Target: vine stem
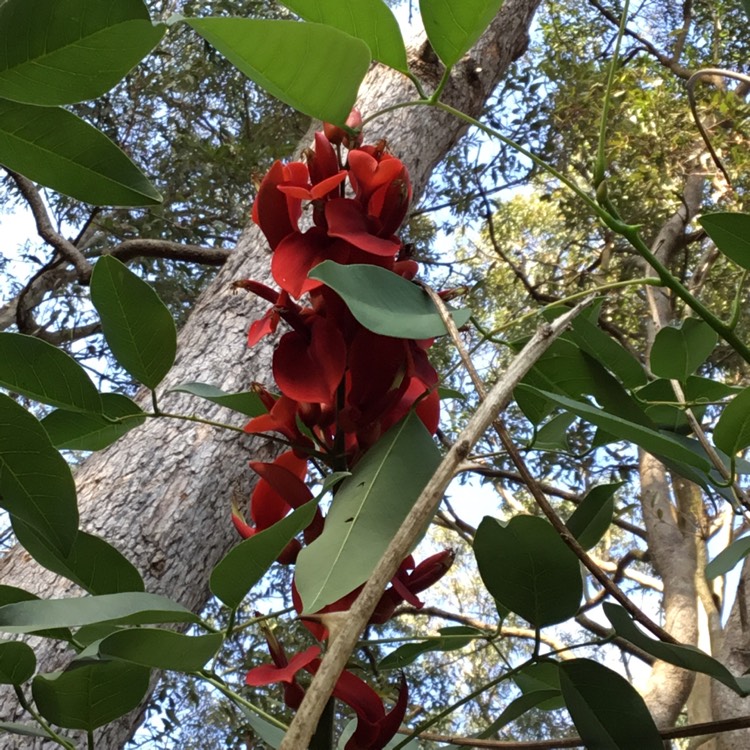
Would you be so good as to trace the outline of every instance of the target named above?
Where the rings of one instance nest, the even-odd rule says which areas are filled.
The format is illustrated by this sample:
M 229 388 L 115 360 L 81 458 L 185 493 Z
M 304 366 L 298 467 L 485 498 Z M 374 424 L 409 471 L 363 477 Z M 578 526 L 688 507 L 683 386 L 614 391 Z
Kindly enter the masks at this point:
M 319 669 L 278 750 L 299 750 L 307 747 L 327 701 L 383 591 L 425 527 L 434 515 L 448 485 L 472 448 L 499 414 L 510 402 L 514 388 L 553 342 L 567 327 L 570 322 L 583 308 L 582 304 L 548 324 L 542 325 L 512 362 L 474 414 L 431 478 L 390 543 L 361 592 L 350 609 L 335 639 L 331 642 Z

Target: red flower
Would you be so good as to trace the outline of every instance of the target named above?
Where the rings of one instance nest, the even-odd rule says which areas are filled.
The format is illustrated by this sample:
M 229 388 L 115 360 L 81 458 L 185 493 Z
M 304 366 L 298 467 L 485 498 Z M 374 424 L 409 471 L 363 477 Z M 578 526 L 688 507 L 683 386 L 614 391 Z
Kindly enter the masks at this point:
M 342 335 L 334 323 L 323 317 L 315 315 L 309 317 L 309 326 L 307 333 L 296 330 L 289 332 L 282 337 L 273 357 L 273 372 L 276 382 L 284 395 L 297 401 L 316 403 L 332 403 L 337 389 L 343 378 L 346 366 L 346 345 Z

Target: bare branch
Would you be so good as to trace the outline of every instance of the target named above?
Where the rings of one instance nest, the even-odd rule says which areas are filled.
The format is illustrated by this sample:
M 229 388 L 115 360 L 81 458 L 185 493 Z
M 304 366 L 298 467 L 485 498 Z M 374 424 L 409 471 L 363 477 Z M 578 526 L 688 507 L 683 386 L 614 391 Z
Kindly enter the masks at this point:
M 186 244 L 158 239 L 140 238 L 125 240 L 114 247 L 103 251 L 102 255 L 110 255 L 125 263 L 139 257 L 162 258 L 177 261 L 183 261 L 212 266 L 221 266 L 225 263 L 232 251 L 220 248 L 215 248 Z
M 39 191 L 32 181 L 20 174 L 7 170 L 32 211 L 39 236 L 52 247 L 75 268 L 79 279 L 84 283 L 88 281 L 92 271 L 92 267 L 90 263 L 76 246 L 64 237 L 54 228 Z

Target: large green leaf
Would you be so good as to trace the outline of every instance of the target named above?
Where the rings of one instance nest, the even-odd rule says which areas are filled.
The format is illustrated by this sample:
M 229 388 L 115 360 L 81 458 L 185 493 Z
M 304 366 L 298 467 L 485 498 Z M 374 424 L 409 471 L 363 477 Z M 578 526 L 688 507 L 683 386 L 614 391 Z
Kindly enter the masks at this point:
M 228 393 L 212 385 L 195 382 L 191 382 L 178 385 L 170 388 L 170 392 L 181 392 L 191 394 L 212 402 L 226 407 L 250 417 L 260 416 L 268 411 L 257 393 L 253 391 L 235 393 Z
M 17 519 L 12 519 L 13 528 L 18 540 L 27 552 L 42 566 L 76 583 L 91 594 L 108 594 L 132 591 L 144 591 L 144 583 L 137 569 L 115 548 L 101 538 L 79 530 L 71 549 L 67 555 L 62 555 L 52 548 L 30 527 Z
M 236 608 L 252 588 L 263 576 L 291 539 L 311 523 L 318 505 L 317 500 L 311 500 L 274 525 L 243 541 L 232 549 L 215 567 L 211 574 L 210 581 L 211 591 L 229 607 Z
M 632 398 L 619 382 L 596 359 L 580 349 L 574 341 L 562 338 L 555 341 L 535 364 L 522 382 L 535 388 L 565 395 L 578 399 L 584 394 L 594 396 L 607 412 L 651 428 L 655 427 L 636 400 Z M 538 393 L 528 399 L 531 394 L 518 390 L 519 405 L 525 413 L 531 405 L 529 418 L 548 413 L 555 404 L 541 400 Z
M 566 525 L 582 547 L 587 550 L 594 547 L 604 535 L 612 522 L 614 510 L 614 494 L 623 482 L 599 485 L 591 489 L 567 521 Z
M 714 430 L 713 437 L 715 445 L 731 457 L 750 445 L 750 387 L 742 391 L 725 406 Z
M 681 644 L 669 644 L 650 637 L 641 631 L 623 608 L 611 603 L 603 603 L 603 610 L 618 635 L 641 649 L 657 658 L 687 670 L 704 673 L 716 679 L 740 695 L 750 695 L 750 677 L 746 676 L 736 677 L 720 662 L 695 647 Z
M 404 42 L 397 22 L 388 6 L 381 0 L 358 0 L 354 3 L 347 0 L 283 0 L 283 4 L 305 20 L 330 25 L 366 43 L 370 50 L 372 58 L 402 72 L 408 72 L 408 67 Z
M 38 600 L 39 597 L 24 590 L 16 587 L 4 585 L 0 585 L 0 607 L 9 604 L 23 601 Z M 68 641 L 72 641 L 73 636 L 69 629 L 65 628 L 59 628 L 45 631 L 35 631 L 38 636 Z
M 673 459 L 675 467 L 684 464 L 696 468 L 706 475 L 712 466 L 705 457 L 697 454 L 666 433 L 662 433 L 639 424 L 631 422 L 597 408 L 586 402 L 574 400 L 548 391 L 542 391 L 523 384 L 518 386 L 518 390 L 536 393 L 593 424 L 618 439 L 632 442 L 657 456 Z
M 570 426 L 576 419 L 576 415 L 565 412 L 555 416 L 542 426 L 536 433 L 534 437 L 533 443 L 528 446 L 536 450 L 553 451 L 568 451 L 570 448 L 567 438 L 567 433 Z
M 266 745 L 274 750 L 278 748 L 285 735 L 285 730 L 271 723 L 254 712 L 246 706 L 239 705 L 240 710 L 248 723 L 256 734 L 261 738 Z
M 707 579 L 712 579 L 729 572 L 750 553 L 750 537 L 743 537 L 736 540 L 723 550 L 712 560 L 705 566 L 705 574 Z
M 566 705 L 585 747 L 600 750 L 631 750 L 636 747 L 640 750 L 663 750 L 664 744 L 652 717 L 639 693 L 620 675 L 599 663 L 586 659 L 574 659 L 559 664 L 561 688 Z
M 310 545 L 302 550 L 297 559 L 295 581 L 307 614 L 313 613 L 350 592 L 365 582 L 440 462 L 440 452 L 415 412 L 411 413 L 392 427 L 365 455 L 357 464 L 352 474 L 339 487 L 327 517 L 323 533 Z
M 684 383 L 706 359 L 713 350 L 718 340 L 718 335 L 707 323 L 695 318 L 686 318 L 679 327 L 666 326 L 657 333 L 650 354 L 651 371 L 658 377 L 677 380 Z
M 176 352 L 176 328 L 169 311 L 152 288 L 118 260 L 110 256 L 103 256 L 96 264 L 91 280 L 91 299 L 101 318 L 103 332 L 109 346 L 118 362 L 132 375 L 149 388 L 154 389 L 161 381 L 173 364 Z
M 441 636 L 427 640 L 407 643 L 400 646 L 381 660 L 378 665 L 378 670 L 402 669 L 412 663 L 422 654 L 434 651 L 452 651 L 459 650 L 470 644 L 477 638 L 487 634 L 475 628 L 467 626 L 450 626 L 438 629 Z
M 182 622 L 195 623 L 200 619 L 181 605 L 163 596 L 140 592 L 131 592 L 106 595 L 75 598 L 21 601 L 0 607 L 0 631 L 16 633 L 30 633 L 54 627 L 78 627 L 103 622 L 115 622 L 123 624 L 146 624 Z
M 14 517 L 30 525 L 47 545 L 64 555 L 69 553 L 74 543 L 78 527 L 78 515 L 75 487 L 69 466 L 50 442 L 46 432 L 37 419 L 8 396 L 0 393 L 0 505 Z
M 30 398 L 50 405 L 81 412 L 101 412 L 102 405 L 99 393 L 83 368 L 70 356 L 58 348 L 38 338 L 16 333 L 0 332 L 0 385 Z
M 31 104 L 49 105 L 68 104 L 101 96 L 129 72 L 162 39 L 166 26 L 153 26 L 142 0 L 6 0 L 0 6 L 0 97 Z
M 32 684 L 32 693 L 37 708 L 46 719 L 61 727 L 91 731 L 120 717 L 139 705 L 148 688 L 150 672 L 147 668 L 122 662 L 112 661 L 89 663 L 66 671 L 36 676 Z
M 538 517 L 520 515 L 513 517 L 505 527 L 496 519 L 485 516 L 476 532 L 473 547 L 480 574 L 489 593 L 499 602 L 538 628 L 562 622 L 573 616 L 578 609 L 582 594 L 582 582 L 578 558 L 565 544 L 549 523 Z
M 559 691 L 548 689 L 544 689 L 525 693 L 513 700 L 487 728 L 477 735 L 478 738 L 492 737 L 508 724 L 516 720 L 532 709 L 537 708 L 548 701 L 556 699 L 559 695 Z
M 541 691 L 552 691 L 557 694 L 550 697 L 537 706 L 543 710 L 554 710 L 564 707 L 564 702 L 560 690 L 560 677 L 557 662 L 549 660 L 542 660 L 530 664 L 522 668 L 513 678 L 516 683 L 523 693 L 537 693 Z
M 0 641 L 0 684 L 18 685 L 30 679 L 35 671 L 36 661 L 34 651 L 26 643 L 11 641 Z
M 392 272 L 378 266 L 367 264 L 344 265 L 328 260 L 315 267 L 309 274 L 310 278 L 319 279 L 341 296 L 356 319 L 366 328 L 381 335 L 410 339 L 425 339 L 447 334 L 447 330 L 434 304 L 426 293 L 415 284 Z M 456 325 L 460 327 L 468 321 L 472 311 L 462 308 L 451 313 Z
M 451 67 L 475 44 L 502 6 L 503 0 L 462 0 L 458 3 L 453 0 L 420 0 L 420 9 L 422 18 L 429 41 L 435 51 L 446 66 Z
M 596 324 L 599 317 L 602 299 L 574 318 L 569 332 L 564 335 L 577 343 L 580 349 L 594 358 L 612 372 L 623 385 L 628 388 L 634 388 L 646 383 L 647 379 L 643 366 L 634 356 Z
M 720 251 L 742 268 L 750 270 L 750 214 L 742 213 L 719 212 L 702 216 L 698 220 Z M 749 13 L 750 15 L 750 0 L 743 0 Z
M 85 202 L 96 205 L 131 206 L 153 205 L 161 202 L 162 198 L 138 167 L 105 135 L 70 112 L 59 108 L 34 106 L 0 99 L 0 164 L 19 172 L 43 185 Z
M 191 636 L 156 628 L 135 628 L 118 631 L 106 637 L 98 646 L 99 653 L 104 656 L 152 668 L 165 669 L 184 672 L 195 672 L 203 668 L 208 661 L 213 658 L 224 641 L 221 632 L 198 636 Z
M 146 419 L 141 408 L 129 398 L 121 394 L 113 393 L 101 393 L 102 414 L 84 414 L 63 409 L 57 409 L 42 419 L 41 423 L 54 446 L 59 449 L 94 451 L 100 450 L 114 442 L 131 429 L 144 423 Z
M 370 50 L 364 42 L 328 25 L 290 21 L 214 17 L 185 20 L 193 28 L 243 73 L 276 97 L 302 112 L 322 120 L 343 125 L 355 102 L 359 86 L 370 64 Z

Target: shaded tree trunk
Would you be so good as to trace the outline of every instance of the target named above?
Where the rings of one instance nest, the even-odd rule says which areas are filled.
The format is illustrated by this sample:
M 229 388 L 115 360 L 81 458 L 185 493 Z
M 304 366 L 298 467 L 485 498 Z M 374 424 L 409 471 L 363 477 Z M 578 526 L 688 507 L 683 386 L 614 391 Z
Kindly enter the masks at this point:
M 252 479 L 247 460 L 270 460 L 277 450 L 272 443 L 185 422 L 159 419 L 133 431 L 114 445 L 88 459 L 76 473 L 83 527 L 107 539 L 130 557 L 144 576 L 148 591 L 171 597 L 197 612 L 207 600 L 209 571 L 237 539 L 229 518 L 231 495 L 247 498 Z M 267 243 L 257 228 L 250 225 L 217 277 L 196 302 L 192 313 L 180 336 L 176 364 L 159 390 L 163 410 L 186 413 L 194 412 L 213 420 L 243 423 L 224 409 L 211 407 L 183 395 L 165 393 L 170 386 L 187 381 L 204 381 L 230 391 L 245 390 L 252 381 L 270 382 L 272 348 L 267 344 L 248 349 L 245 342 L 248 323 L 261 315 L 267 305 L 231 291 L 230 282 L 242 278 L 266 279 L 269 263 Z M 529 25 L 541 0 L 509 0 L 471 55 L 459 64 L 443 99 L 464 112 L 478 117 L 486 100 L 511 63 L 527 48 Z M 366 140 L 387 139 L 390 149 L 408 165 L 417 196 L 421 193 L 434 168 L 465 131 L 461 122 L 428 106 L 400 109 L 369 124 Z M 0 564 L 2 581 L 51 598 L 76 594 L 74 586 L 38 568 L 23 550 L 16 547 Z M 413 84 L 395 72 L 376 65 L 363 84 L 359 106 L 365 116 L 390 105 L 414 98 Z M 415 72 L 430 85 L 437 84 L 442 67 L 426 43 L 410 52 Z M 120 748 L 134 730 L 132 715 L 97 732 L 97 748 Z M 71 657 L 60 649 L 44 645 L 37 650 L 42 672 L 61 667 Z M 0 695 L 0 720 L 17 720 L 22 714 L 14 694 Z M 0 749 L 18 748 L 18 737 L 0 735 Z M 42 747 L 29 740 L 23 747 Z

